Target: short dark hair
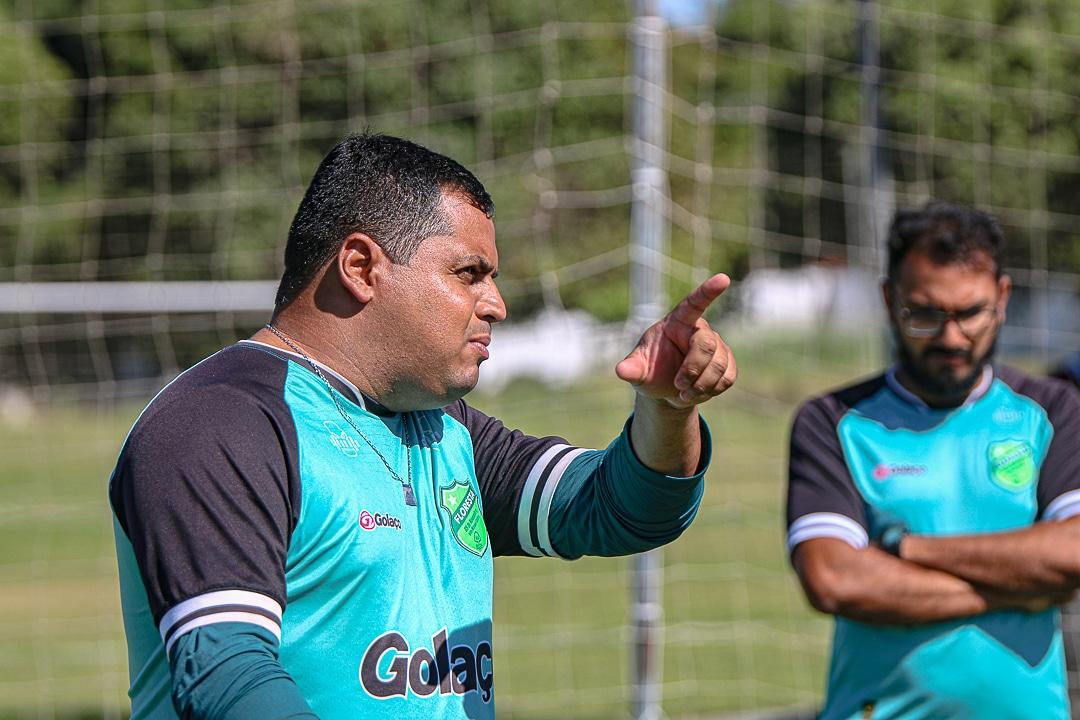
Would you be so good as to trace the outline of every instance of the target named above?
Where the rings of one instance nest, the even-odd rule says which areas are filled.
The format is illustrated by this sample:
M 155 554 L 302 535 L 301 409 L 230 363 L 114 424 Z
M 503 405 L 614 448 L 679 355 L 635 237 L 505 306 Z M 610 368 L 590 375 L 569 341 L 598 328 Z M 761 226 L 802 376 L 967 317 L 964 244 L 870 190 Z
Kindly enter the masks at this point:
M 407 140 L 387 135 L 366 133 L 349 136 L 336 145 L 321 162 L 292 221 L 284 254 L 284 270 L 275 299 L 275 313 L 290 304 L 336 254 L 347 236 L 359 231 L 371 237 L 395 263 L 407 263 L 425 238 L 450 231 L 449 220 L 442 208 L 443 193 L 455 194 L 490 217 L 494 215 L 494 203 L 481 182 L 458 162 Z
M 985 212 L 972 207 L 947 202 L 937 201 L 928 203 L 920 209 L 899 210 L 895 215 L 888 234 L 888 280 L 894 282 L 903 259 L 915 248 L 927 253 L 934 262 L 939 264 L 968 263 L 979 253 L 985 254 L 992 260 L 996 277 L 1001 275 L 1001 253 L 1005 241 L 1004 234 L 997 220 Z

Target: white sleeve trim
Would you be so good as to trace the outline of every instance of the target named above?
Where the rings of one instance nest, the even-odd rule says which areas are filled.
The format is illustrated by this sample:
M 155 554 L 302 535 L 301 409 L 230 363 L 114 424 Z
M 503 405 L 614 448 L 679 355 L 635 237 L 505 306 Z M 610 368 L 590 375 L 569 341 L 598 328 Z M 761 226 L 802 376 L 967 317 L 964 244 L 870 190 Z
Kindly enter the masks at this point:
M 561 557 L 553 547 L 550 537 L 549 523 L 551 506 L 554 494 L 559 483 L 566 470 L 573 460 L 591 450 L 579 448 L 564 455 L 552 471 L 542 491 L 540 504 L 537 516 L 537 526 L 540 545 L 545 554 L 552 557 Z
M 207 593 L 188 599 L 171 608 L 163 617 L 159 625 L 159 630 L 167 652 L 181 635 L 195 628 L 222 622 L 247 622 L 266 628 L 280 640 L 280 624 L 283 610 L 275 600 L 259 593 L 241 590 L 226 590 Z
M 838 539 L 846 542 L 857 549 L 866 548 L 869 544 L 869 538 L 866 529 L 854 520 L 838 513 L 820 512 L 801 516 L 792 523 L 788 530 L 787 545 L 789 554 L 801 543 L 813 538 L 826 537 Z
M 1043 515 L 1043 521 L 1061 521 L 1080 514 L 1080 489 L 1065 492 L 1053 500 L 1047 507 Z
M 520 547 L 529 555 L 536 557 L 542 556 L 544 553 L 532 543 L 530 524 L 533 499 L 540 479 L 547 467 L 558 454 L 571 446 L 565 444 L 556 444 L 544 452 L 535 463 L 527 476 L 518 504 L 518 538 Z
M 273 633 L 280 643 L 281 632 L 279 624 L 263 616 L 251 613 L 237 612 L 223 612 L 196 618 L 178 627 L 166 643 L 165 648 L 166 654 L 170 653 L 172 647 L 178 639 L 188 632 L 197 628 L 223 622 L 240 622 L 253 624 L 264 628 Z

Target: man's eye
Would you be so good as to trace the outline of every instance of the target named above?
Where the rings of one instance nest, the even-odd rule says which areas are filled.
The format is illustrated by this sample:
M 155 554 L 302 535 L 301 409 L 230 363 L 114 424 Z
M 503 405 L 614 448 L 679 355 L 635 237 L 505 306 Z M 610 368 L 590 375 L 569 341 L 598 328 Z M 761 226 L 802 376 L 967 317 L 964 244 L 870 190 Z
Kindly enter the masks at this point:
M 969 319 L 978 315 L 986 310 L 986 306 L 978 306 L 976 307 L 970 308 L 956 313 L 957 318 L 962 319 Z
M 457 274 L 464 279 L 471 281 L 476 279 L 481 274 L 478 268 L 474 267 L 470 267 L 466 268 L 463 268 L 457 271 Z
M 941 318 L 942 314 L 940 311 L 929 309 L 914 309 L 909 313 L 912 320 L 919 322 L 936 322 Z

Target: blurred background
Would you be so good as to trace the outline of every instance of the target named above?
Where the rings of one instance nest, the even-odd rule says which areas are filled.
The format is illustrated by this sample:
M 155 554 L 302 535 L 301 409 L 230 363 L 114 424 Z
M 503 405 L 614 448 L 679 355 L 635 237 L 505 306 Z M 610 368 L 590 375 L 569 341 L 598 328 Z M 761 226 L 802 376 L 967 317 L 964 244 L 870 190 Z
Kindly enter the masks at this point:
M 610 370 L 644 324 L 713 271 L 726 271 L 737 281 L 710 318 L 737 351 L 740 384 L 706 410 L 717 443 L 704 506 L 693 529 L 646 562 L 497 560 L 495 639 L 500 718 L 773 717 L 811 712 L 822 697 L 830 622 L 808 610 L 785 559 L 782 508 L 787 426 L 798 401 L 880 367 L 890 359 L 876 287 L 883 268 L 883 236 L 891 211 L 937 198 L 976 204 L 999 217 L 1009 239 L 1005 265 L 1017 284 L 1000 349 L 1015 364 L 1042 373 L 1080 343 L 1080 5 L 1072 0 L 306 0 L 1 0 L 0 5 L 0 491 L 0 718 L 124 718 L 127 673 L 106 489 L 109 472 L 128 426 L 151 395 L 178 372 L 267 321 L 289 221 L 320 158 L 346 133 L 368 129 L 403 135 L 454 157 L 474 170 L 495 197 L 502 286 L 512 318 L 498 330 L 473 404 L 533 433 L 559 433 L 580 444 L 603 447 L 625 419 L 632 397 Z

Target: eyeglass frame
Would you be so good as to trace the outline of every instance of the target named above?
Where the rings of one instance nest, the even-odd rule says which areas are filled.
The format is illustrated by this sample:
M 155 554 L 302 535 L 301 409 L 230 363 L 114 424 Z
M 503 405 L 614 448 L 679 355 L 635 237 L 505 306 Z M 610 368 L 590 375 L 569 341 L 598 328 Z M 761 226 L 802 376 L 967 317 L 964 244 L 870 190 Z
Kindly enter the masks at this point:
M 971 341 L 975 339 L 999 322 L 1001 318 L 1000 296 L 989 305 L 957 311 L 947 311 L 940 308 L 924 307 L 918 309 L 934 314 L 939 318 L 935 327 L 931 329 L 917 329 L 912 327 L 910 323 L 912 309 L 894 296 L 894 305 L 900 320 L 900 326 L 904 333 L 910 337 L 917 338 L 934 337 L 942 333 L 949 321 L 953 321 L 962 334 Z M 990 323 L 976 331 L 970 332 L 964 329 L 963 321 L 988 312 L 993 313 L 993 317 Z M 967 318 L 961 317 L 964 313 L 972 313 Z

